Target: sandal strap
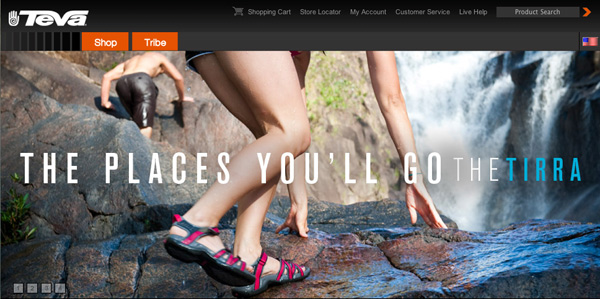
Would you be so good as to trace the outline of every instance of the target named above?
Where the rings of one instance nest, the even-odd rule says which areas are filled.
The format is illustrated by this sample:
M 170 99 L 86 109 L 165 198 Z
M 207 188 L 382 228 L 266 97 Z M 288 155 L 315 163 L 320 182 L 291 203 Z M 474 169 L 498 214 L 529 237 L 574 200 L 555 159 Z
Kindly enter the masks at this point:
M 225 262 L 227 264 L 231 266 L 239 262 L 240 262 L 240 269 L 241 271 L 245 271 L 246 267 L 246 263 L 240 259 L 239 255 L 234 257 L 232 252 L 228 249 L 224 248 L 219 251 L 213 256 L 216 260 L 222 258 Z
M 268 258 L 268 256 L 263 250 L 260 257 L 256 260 L 253 266 L 255 273 L 255 279 L 254 290 L 258 290 L 260 287 L 260 279 L 262 275 L 263 270 Z
M 288 270 L 288 275 L 290 280 L 292 280 L 294 275 L 296 274 L 296 270 L 298 270 L 302 277 L 303 275 L 304 277 L 304 272 L 302 269 L 302 267 L 295 263 L 291 262 L 289 263 L 282 258 L 281 257 L 280 262 L 281 266 L 278 274 L 277 281 L 280 281 L 281 278 L 286 269 Z
M 182 242 L 188 245 L 197 240 L 198 238 L 209 235 L 213 235 L 214 236 L 219 235 L 219 231 L 218 227 L 197 227 L 190 223 L 178 214 L 173 215 L 173 225 L 178 227 L 184 230 L 188 233 L 187 237 Z
M 265 252 L 264 250 L 261 251 L 261 255 L 257 258 L 253 264 L 250 265 L 254 268 L 256 268 L 261 262 L 263 266 L 266 262 L 268 258 L 268 256 Z

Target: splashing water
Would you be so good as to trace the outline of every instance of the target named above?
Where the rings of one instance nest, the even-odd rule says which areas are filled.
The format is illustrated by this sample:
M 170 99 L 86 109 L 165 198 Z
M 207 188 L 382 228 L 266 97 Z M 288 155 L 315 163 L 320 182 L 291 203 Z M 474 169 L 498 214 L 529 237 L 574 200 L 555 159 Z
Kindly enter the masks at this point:
M 427 156 L 432 152 L 438 152 L 442 157 L 442 181 L 438 184 L 429 186 L 429 190 L 438 208 L 455 221 L 463 229 L 477 231 L 490 226 L 487 220 L 489 214 L 498 211 L 488 211 L 486 202 L 501 184 L 490 180 L 490 167 L 495 167 L 494 179 L 507 180 L 504 152 L 507 134 L 511 128 L 510 111 L 514 88 L 506 60 L 502 60 L 501 73 L 489 75 L 499 61 L 497 52 L 396 52 L 400 80 L 422 165 L 426 172 Z M 539 134 L 532 134 L 530 143 L 532 147 L 529 152 L 533 156 L 544 157 L 547 153 L 551 129 L 556 117 L 555 108 L 566 89 L 564 75 L 568 68 L 571 56 L 571 52 L 526 52 L 520 65 L 525 65 L 539 59 L 543 59 L 536 76 L 536 85 L 532 95 L 533 103 L 528 122 Z M 538 217 L 548 211 L 542 194 L 536 200 L 542 203 L 539 211 L 533 211 L 532 217 Z M 490 162 L 490 157 L 499 159 Z M 472 167 L 480 170 L 472 172 Z M 501 213 L 510 211 L 508 207 Z M 510 222 L 510 216 L 505 221 Z

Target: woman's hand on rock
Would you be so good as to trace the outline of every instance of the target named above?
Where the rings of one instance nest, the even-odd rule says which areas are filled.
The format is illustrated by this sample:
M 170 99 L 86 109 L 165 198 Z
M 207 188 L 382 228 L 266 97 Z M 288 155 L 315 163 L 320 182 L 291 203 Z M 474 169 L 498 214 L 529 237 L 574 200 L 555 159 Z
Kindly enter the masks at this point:
M 296 202 L 292 201 L 289 213 L 285 221 L 276 230 L 276 234 L 285 229 L 289 228 L 290 232 L 297 232 L 300 236 L 305 238 L 308 237 L 308 233 L 309 229 L 307 223 L 307 213 L 308 215 L 307 201 L 305 198 L 302 202 Z
M 414 184 L 408 184 L 406 188 L 406 204 L 410 214 L 412 224 L 415 224 L 417 220 L 417 213 L 421 216 L 428 226 L 435 228 L 447 228 L 447 227 L 439 215 L 430 196 L 423 183 L 419 182 Z

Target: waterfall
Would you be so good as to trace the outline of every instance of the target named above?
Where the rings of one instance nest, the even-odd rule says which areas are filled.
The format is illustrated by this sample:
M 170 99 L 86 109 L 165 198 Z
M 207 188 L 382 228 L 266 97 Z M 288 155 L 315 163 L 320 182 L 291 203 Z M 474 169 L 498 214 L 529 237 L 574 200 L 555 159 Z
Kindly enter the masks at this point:
M 398 71 L 422 166 L 426 172 L 427 155 L 432 152 L 438 152 L 442 157 L 442 181 L 438 184 L 429 184 L 428 188 L 438 208 L 455 221 L 462 229 L 478 231 L 507 224 L 512 221 L 521 220 L 511 216 L 511 206 L 516 198 L 507 199 L 498 205 L 500 211 L 491 211 L 488 203 L 497 190 L 504 187 L 508 172 L 505 154 L 508 133 L 512 126 L 510 114 L 514 88 L 510 73 L 511 69 L 542 59 L 531 98 L 532 103 L 526 121 L 531 126 L 529 140 L 516 146 L 527 147 L 524 151 L 531 157 L 547 157 L 550 134 L 555 117 L 555 108 L 566 89 L 565 74 L 569 66 L 572 52 L 525 52 L 518 63 L 508 64 L 510 53 L 486 52 L 412 52 L 396 52 Z M 540 208 L 530 213 L 528 218 L 543 217 L 548 210 L 543 189 L 535 197 L 527 200 Z M 490 224 L 490 213 L 502 213 L 504 223 Z M 490 167 L 495 167 L 494 177 L 500 181 L 490 181 Z M 472 167 L 480 170 L 472 172 Z M 492 157 L 499 160 L 490 161 Z M 500 55 L 505 59 L 498 59 Z

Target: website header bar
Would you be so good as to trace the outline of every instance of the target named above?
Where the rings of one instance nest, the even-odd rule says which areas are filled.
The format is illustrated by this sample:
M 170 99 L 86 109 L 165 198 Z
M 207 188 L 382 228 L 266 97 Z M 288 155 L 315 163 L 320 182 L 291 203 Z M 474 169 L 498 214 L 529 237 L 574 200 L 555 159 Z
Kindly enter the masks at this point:
M 600 27 L 600 14 L 595 15 L 596 8 L 585 3 L 548 1 L 547 6 L 511 6 L 511 2 L 499 1 L 472 4 L 450 3 L 438 4 L 425 2 L 411 3 L 370 2 L 357 5 L 349 3 L 330 4 L 301 2 L 266 4 L 227 2 L 212 3 L 190 2 L 182 4 L 140 5 L 109 0 L 101 2 L 52 4 L 51 10 L 44 1 L 2 1 L 2 40 L 7 42 L 1 49 L 35 49 L 44 48 L 61 49 L 71 42 L 71 49 L 79 49 L 81 33 L 126 32 L 129 38 L 127 46 L 129 50 L 244 49 L 251 47 L 257 50 L 276 49 L 351 50 L 357 49 L 440 50 L 579 50 L 583 45 L 582 34 Z M 138 41 L 132 34 L 169 35 L 169 39 L 161 38 Z M 584 47 L 595 47 L 593 42 Z

